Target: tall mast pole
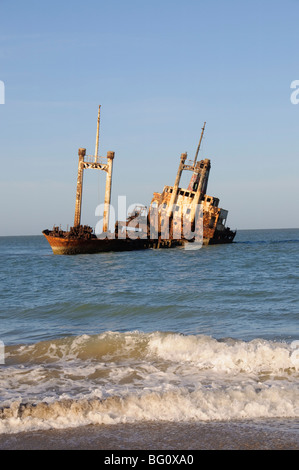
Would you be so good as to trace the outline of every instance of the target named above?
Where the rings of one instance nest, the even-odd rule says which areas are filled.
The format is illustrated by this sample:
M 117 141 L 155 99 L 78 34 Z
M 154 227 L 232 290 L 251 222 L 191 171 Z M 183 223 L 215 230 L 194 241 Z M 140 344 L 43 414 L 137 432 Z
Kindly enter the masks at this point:
M 194 161 L 194 168 L 197 160 L 197 159 L 200 148 L 204 133 L 206 123 L 205 121 L 202 129 L 200 140 L 197 148 L 197 149 Z
M 78 170 L 77 182 L 76 201 L 75 208 L 74 227 L 79 226 L 81 222 L 81 208 L 82 202 L 83 180 L 83 172 L 84 158 L 86 153 L 86 149 L 84 148 L 79 148 L 78 153 L 79 157 Z
M 96 138 L 95 155 L 95 162 L 97 162 L 98 153 L 99 141 L 99 136 L 100 120 L 100 111 L 101 105 L 99 105 L 98 115 L 97 124 L 97 131 Z

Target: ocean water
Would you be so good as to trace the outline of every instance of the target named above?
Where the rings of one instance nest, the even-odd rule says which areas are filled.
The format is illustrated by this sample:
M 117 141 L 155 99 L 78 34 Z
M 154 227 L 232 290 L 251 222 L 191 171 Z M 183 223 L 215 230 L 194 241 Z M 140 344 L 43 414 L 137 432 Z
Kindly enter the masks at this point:
M 239 231 L 233 244 L 205 247 L 199 250 L 172 249 L 70 256 L 54 256 L 44 237 L 0 237 L 0 421 L 0 434 L 13 434 L 25 431 L 74 428 L 86 425 L 150 423 L 181 423 L 255 421 L 259 419 L 270 421 L 285 419 L 298 424 L 299 412 L 299 229 Z

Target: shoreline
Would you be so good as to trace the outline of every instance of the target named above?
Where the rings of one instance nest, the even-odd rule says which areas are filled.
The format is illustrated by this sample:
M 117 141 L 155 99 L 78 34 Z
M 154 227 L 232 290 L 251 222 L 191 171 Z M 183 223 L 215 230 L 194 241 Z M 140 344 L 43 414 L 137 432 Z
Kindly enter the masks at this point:
M 299 419 L 274 419 L 276 420 L 250 421 L 181 423 L 165 422 L 148 422 L 125 424 L 101 425 L 91 425 L 73 428 L 24 432 L 15 434 L 4 434 L 0 436 L 0 450 L 117 450 L 121 451 L 128 450 L 260 450 L 299 450 Z

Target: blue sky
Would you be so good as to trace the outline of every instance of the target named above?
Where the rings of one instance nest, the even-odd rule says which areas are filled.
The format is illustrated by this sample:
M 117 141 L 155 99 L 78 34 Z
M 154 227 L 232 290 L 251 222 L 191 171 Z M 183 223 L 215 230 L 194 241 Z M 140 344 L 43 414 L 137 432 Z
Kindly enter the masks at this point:
M 166 0 L 137 1 L 129 0 L 91 1 L 14 1 L 0 0 L 0 79 L 5 83 L 5 104 L 0 104 L 1 171 L 0 178 L 0 235 L 40 234 L 42 230 L 59 223 L 65 228 L 73 223 L 75 200 L 78 147 L 85 147 L 88 153 L 94 153 L 98 104 L 102 105 L 101 114 L 100 155 L 115 151 L 112 192 L 112 203 L 116 204 L 118 195 L 126 195 L 128 203 L 149 203 L 153 193 L 174 182 L 180 155 L 183 151 L 194 157 L 203 122 L 208 122 L 199 158 L 210 158 L 212 167 L 208 189 L 209 194 L 220 198 L 220 205 L 229 211 L 228 224 L 231 228 L 278 228 L 299 227 L 299 160 L 298 156 L 299 106 L 291 103 L 291 82 L 299 79 L 298 40 L 299 0 L 272 1 Z M 86 171 L 84 177 L 83 215 L 82 222 L 95 226 L 95 206 L 102 201 L 105 177 L 101 172 Z

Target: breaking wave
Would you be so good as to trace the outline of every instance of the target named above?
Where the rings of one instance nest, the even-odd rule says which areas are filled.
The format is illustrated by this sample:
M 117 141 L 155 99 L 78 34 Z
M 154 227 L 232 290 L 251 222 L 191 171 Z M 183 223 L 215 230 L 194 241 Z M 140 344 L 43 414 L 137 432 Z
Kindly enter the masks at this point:
M 114 424 L 150 420 L 173 421 L 250 419 L 280 417 L 299 417 L 299 350 L 297 342 L 290 343 L 269 341 L 258 339 L 248 342 L 228 338 L 220 340 L 207 336 L 159 332 L 149 333 L 131 332 L 125 333 L 107 332 L 99 335 L 70 337 L 28 345 L 9 346 L 6 351 L 5 364 L 1 366 L 1 386 L 0 433 L 10 433 L 30 430 L 73 427 L 90 424 Z

